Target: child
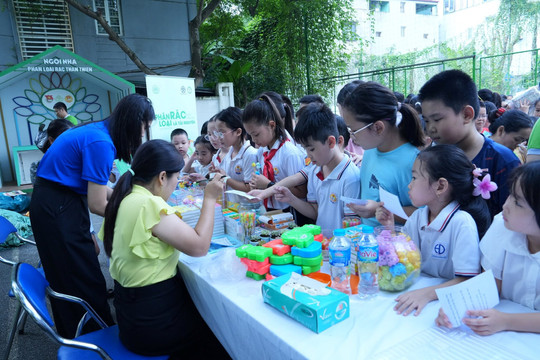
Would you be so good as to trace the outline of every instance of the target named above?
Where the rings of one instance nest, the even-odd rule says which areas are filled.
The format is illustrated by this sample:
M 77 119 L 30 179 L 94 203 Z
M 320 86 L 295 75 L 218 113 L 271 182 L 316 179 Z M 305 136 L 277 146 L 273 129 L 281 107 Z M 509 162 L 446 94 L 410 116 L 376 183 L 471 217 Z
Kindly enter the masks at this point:
M 526 164 L 515 169 L 511 177 L 511 192 L 503 207 L 502 213 L 496 216 L 493 223 L 480 243 L 481 263 L 484 270 L 492 270 L 498 287 L 501 298 L 515 302 L 536 311 L 540 310 L 540 284 L 537 277 L 540 272 L 540 194 L 538 186 L 540 182 L 540 161 Z M 511 331 L 540 333 L 540 313 L 521 313 L 517 314 L 503 313 L 495 309 L 486 310 L 469 310 L 463 322 L 479 335 L 488 335 L 501 331 Z M 437 326 L 453 327 L 447 317 L 441 309 L 436 320 Z
M 508 195 L 507 177 L 511 170 L 520 164 L 518 158 L 507 148 L 483 136 L 476 130 L 475 122 L 479 109 L 479 102 L 476 87 L 470 76 L 459 70 L 447 70 L 434 76 L 421 87 L 419 97 L 422 104 L 423 116 L 425 121 L 428 134 L 436 144 L 454 144 L 463 150 L 467 156 L 478 168 L 486 169 L 492 179 L 498 186 L 498 190 L 494 192 L 488 202 L 488 206 L 492 217 L 502 210 L 502 206 Z
M 212 165 L 210 168 L 210 172 L 215 172 L 219 167 L 223 159 L 227 154 L 229 150 L 229 147 L 223 144 L 219 137 L 216 135 L 217 133 L 216 117 L 214 116 L 208 120 L 207 129 L 208 132 L 204 139 L 208 140 L 217 151 L 213 156 L 212 161 Z
M 185 164 L 189 159 L 188 151 L 189 149 L 190 143 L 187 132 L 181 128 L 177 128 L 171 132 L 171 142 L 182 156 Z
M 229 147 L 229 151 L 220 164 L 218 172 L 227 177 L 226 182 L 227 188 L 246 192 L 250 190 L 249 184 L 254 170 L 252 164 L 257 162 L 257 150 L 246 139 L 246 132 L 242 123 L 242 111 L 235 107 L 229 107 L 216 115 L 216 126 L 217 130 L 215 133 L 225 146 Z
M 486 122 L 488 122 L 488 118 L 487 114 L 486 105 L 484 101 L 479 101 L 479 113 L 477 118 L 475 122 L 475 126 L 478 132 L 484 135 L 489 132 L 488 126 L 490 125 Z
M 195 151 L 188 161 L 184 166 L 181 172 L 189 173 L 189 179 L 192 181 L 199 181 L 203 180 L 208 173 L 210 168 L 212 164 L 212 160 L 213 156 L 216 152 L 216 150 L 208 140 L 206 140 L 204 136 L 199 136 L 194 143 L 195 147 Z
M 513 151 L 522 164 L 525 162 L 526 154 L 526 143 L 529 138 L 533 124 L 530 117 L 520 110 L 507 110 L 489 126 L 489 131 L 492 133 L 491 140 L 504 146 Z
M 114 301 L 120 337 L 124 345 L 131 351 L 148 356 L 169 354 L 183 357 L 189 354 L 205 357 L 198 352 L 210 346 L 220 347 L 193 305 L 177 267 L 180 251 L 192 256 L 205 256 L 209 248 L 214 224 L 214 205 L 223 188 L 223 183 L 219 175 L 209 182 L 204 191 L 204 198 L 200 217 L 195 228 L 189 227 L 166 201 L 175 189 L 180 170 L 184 164 L 175 147 L 163 140 L 152 140 L 143 144 L 134 155 L 131 169 L 120 178 L 105 211 L 105 221 L 100 234 L 104 241 L 105 252 L 110 258 L 110 272 L 115 282 Z
M 351 135 L 351 139 L 365 150 L 360 178 L 361 184 L 361 199 L 367 200 L 367 205 L 347 204 L 353 211 L 362 218 L 362 222 L 371 226 L 380 225 L 375 218 L 375 212 L 379 205 L 379 186 L 398 196 L 405 211 L 409 215 L 416 209 L 412 207 L 408 194 L 407 185 L 410 181 L 412 167 L 420 146 L 424 146 L 424 136 L 417 113 L 408 104 L 399 104 L 391 90 L 375 82 L 367 82 L 358 85 L 346 98 L 342 109 L 342 113 Z
M 437 299 L 435 289 L 456 284 L 480 273 L 480 254 L 478 246 L 479 239 L 485 232 L 489 226 L 491 218 L 485 201 L 482 197 L 473 195 L 475 187 L 473 183 L 475 167 L 467 158 L 463 151 L 453 145 L 441 145 L 421 151 L 414 163 L 411 181 L 409 185 L 409 195 L 414 206 L 423 207 L 415 211 L 407 221 L 403 230 L 410 236 L 421 251 L 422 261 L 422 272 L 430 276 L 448 279 L 446 283 L 404 293 L 396 298 L 397 303 L 394 308 L 399 314 L 407 315 L 415 310 L 418 316 L 426 304 Z M 377 219 L 383 226 L 394 226 L 393 215 L 382 207 L 377 210 Z
M 339 135 L 334 115 L 326 105 L 318 103 L 312 103 L 304 108 L 294 131 L 295 139 L 305 148 L 313 166 L 306 168 L 307 172 L 303 174 L 308 180 L 308 187 L 307 202 L 300 199 L 293 195 L 287 187 L 276 187 L 276 200 L 287 203 L 309 218 L 317 219 L 316 223 L 323 229 L 332 229 L 342 228 L 343 206 L 339 200 L 342 196 L 357 198 L 359 196 L 360 188 L 359 178 L 360 172 L 348 156 L 344 155 L 338 144 Z
M 281 98 L 273 93 L 264 93 L 248 104 L 243 112 L 242 121 L 247 132 L 251 137 L 254 143 L 258 145 L 257 162 L 262 165 L 262 173 L 253 175 L 250 183 L 251 189 L 265 189 L 288 176 L 296 173 L 304 167 L 305 154 L 289 140 L 289 131 L 292 131 L 292 111 L 286 103 L 280 100 Z M 264 204 L 267 209 L 288 209 L 288 204 L 277 201 L 274 196 L 265 200 Z

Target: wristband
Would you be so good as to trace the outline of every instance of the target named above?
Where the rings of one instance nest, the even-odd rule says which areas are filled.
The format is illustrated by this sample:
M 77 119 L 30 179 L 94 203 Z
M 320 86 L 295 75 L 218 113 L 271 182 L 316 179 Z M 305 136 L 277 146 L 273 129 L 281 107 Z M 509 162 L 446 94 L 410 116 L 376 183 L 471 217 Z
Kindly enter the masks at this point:
M 275 185 L 275 182 L 271 181 L 267 184 L 267 187 L 265 188 L 269 188 L 274 185 Z

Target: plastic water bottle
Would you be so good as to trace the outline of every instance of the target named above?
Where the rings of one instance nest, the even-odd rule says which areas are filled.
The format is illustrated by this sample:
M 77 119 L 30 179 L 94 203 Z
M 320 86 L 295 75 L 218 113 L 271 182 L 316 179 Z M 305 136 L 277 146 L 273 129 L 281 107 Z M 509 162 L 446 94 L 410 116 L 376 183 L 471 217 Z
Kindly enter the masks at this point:
M 329 245 L 329 259 L 332 284 L 332 288 L 347 294 L 351 294 L 350 281 L 350 269 L 351 245 L 347 237 L 345 237 L 345 229 L 334 229 L 334 237 Z
M 358 242 L 358 255 L 357 253 L 359 278 L 358 295 L 363 299 L 375 296 L 379 292 L 378 279 L 378 266 L 379 250 L 378 243 L 373 234 L 373 227 L 365 226 L 362 230 L 362 235 Z

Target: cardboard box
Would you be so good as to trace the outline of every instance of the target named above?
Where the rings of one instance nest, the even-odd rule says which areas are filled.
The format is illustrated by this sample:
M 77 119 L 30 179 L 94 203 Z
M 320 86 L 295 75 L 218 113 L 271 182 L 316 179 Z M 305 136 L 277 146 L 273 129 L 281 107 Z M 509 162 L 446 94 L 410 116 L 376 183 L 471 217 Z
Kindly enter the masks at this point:
M 262 293 L 264 301 L 275 308 L 301 323 L 313 331 L 318 333 L 343 320 L 349 317 L 350 312 L 348 295 L 331 288 L 327 287 L 323 284 L 313 279 L 295 273 L 287 274 L 266 282 L 262 286 Z

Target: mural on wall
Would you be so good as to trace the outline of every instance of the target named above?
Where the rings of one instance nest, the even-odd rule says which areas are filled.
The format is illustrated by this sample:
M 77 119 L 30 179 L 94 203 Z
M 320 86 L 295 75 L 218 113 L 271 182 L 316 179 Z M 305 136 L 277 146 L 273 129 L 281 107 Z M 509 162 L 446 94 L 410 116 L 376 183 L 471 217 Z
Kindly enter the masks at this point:
M 48 126 L 49 122 L 57 118 L 53 106 L 58 102 L 65 102 L 69 116 L 74 116 L 79 124 L 92 121 L 99 121 L 107 117 L 121 98 L 135 91 L 135 86 L 124 79 L 64 48 L 55 46 L 33 57 L 0 72 L 0 180 L 11 181 L 17 176 L 15 154 L 18 147 L 33 147 L 40 125 Z
M 18 142 L 21 143 L 21 131 L 27 130 L 29 137 L 32 142 L 36 134 L 32 134 L 32 129 L 31 124 L 37 125 L 46 124 L 57 118 L 53 106 L 58 102 L 62 102 L 66 105 L 69 114 L 75 117 L 81 124 L 89 121 L 100 120 L 103 118 L 102 108 L 99 102 L 99 96 L 96 94 L 88 94 L 81 78 L 77 77 L 73 78 L 71 73 L 67 73 L 61 74 L 55 71 L 50 73 L 40 73 L 33 77 L 28 78 L 29 83 L 28 88 L 24 90 L 24 96 L 17 96 L 12 99 L 16 106 L 13 110 L 13 115 L 17 132 Z

